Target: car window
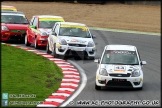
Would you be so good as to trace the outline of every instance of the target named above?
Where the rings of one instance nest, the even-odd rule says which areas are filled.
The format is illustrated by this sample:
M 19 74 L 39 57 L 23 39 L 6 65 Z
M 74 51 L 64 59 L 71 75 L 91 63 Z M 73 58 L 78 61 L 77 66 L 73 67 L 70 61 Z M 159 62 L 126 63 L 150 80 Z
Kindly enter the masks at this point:
M 33 20 L 34 22 L 35 17 L 33 17 L 30 22 L 31 27 L 33 24 Z
M 61 25 L 59 32 L 59 35 L 64 36 L 79 37 L 85 37 L 83 38 L 89 37 L 87 38 L 91 37 L 87 27 L 85 26 L 70 25 Z
M 59 27 L 58 23 L 55 28 L 54 32 L 58 34 Z
M 35 18 L 33 22 L 33 26 L 37 26 L 38 20 L 38 18 Z
M 1 18 L 1 22 L 5 23 L 16 24 L 29 24 L 28 20 L 27 19 L 24 15 L 3 15 L 2 13 Z
M 131 51 L 119 50 L 106 50 L 103 56 L 102 62 L 100 63 L 105 64 L 119 64 L 132 65 L 130 64 L 135 65 L 135 64 L 138 65 L 139 64 L 137 55 L 135 51 Z
M 63 22 L 65 21 L 61 18 L 39 18 L 39 28 L 52 28 L 56 22 Z

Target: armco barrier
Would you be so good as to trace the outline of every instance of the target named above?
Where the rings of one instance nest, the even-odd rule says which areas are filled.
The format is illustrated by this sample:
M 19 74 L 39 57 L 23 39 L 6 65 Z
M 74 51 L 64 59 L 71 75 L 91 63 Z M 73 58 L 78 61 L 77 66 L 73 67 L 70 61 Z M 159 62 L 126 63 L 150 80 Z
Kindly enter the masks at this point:
M 58 90 L 52 92 L 54 93 L 49 94 L 49 95 L 44 101 L 42 104 L 38 104 L 37 107 L 58 107 L 64 102 L 78 89 L 80 82 L 80 74 L 78 70 L 70 63 L 65 60 L 60 59 L 56 58 L 55 58 L 52 56 L 46 53 L 44 53 L 33 48 L 23 47 L 23 46 L 11 44 L 1 43 L 2 44 L 9 46 L 14 46 L 16 48 L 20 48 L 24 50 L 29 51 L 42 56 L 45 57 L 50 60 L 57 64 L 57 66 L 61 68 L 64 76 L 63 77 L 60 87 L 59 86 Z

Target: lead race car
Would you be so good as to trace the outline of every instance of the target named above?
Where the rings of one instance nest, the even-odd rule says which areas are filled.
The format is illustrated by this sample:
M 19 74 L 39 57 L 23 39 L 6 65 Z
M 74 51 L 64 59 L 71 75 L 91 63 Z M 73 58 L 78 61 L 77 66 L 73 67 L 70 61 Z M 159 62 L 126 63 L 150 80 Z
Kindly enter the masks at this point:
M 50 33 L 53 26 L 56 22 L 64 22 L 64 21 L 63 17 L 59 16 L 49 15 L 37 15 L 33 16 L 30 22 L 30 24 L 27 29 L 27 33 L 25 37 L 25 42 L 26 46 L 31 46 L 29 45 L 34 44 L 34 47 L 37 49 L 41 47 L 46 47 L 47 43 L 47 39 L 49 35 L 49 33 Z
M 62 58 L 69 56 L 69 55 L 78 56 L 78 55 L 83 57 L 86 59 L 94 59 L 96 53 L 96 49 L 95 44 L 93 40 L 96 36 L 91 35 L 91 34 L 88 28 L 85 24 L 70 22 L 56 22 L 48 38 L 47 48 L 46 49 L 47 53 L 53 53 L 51 54 L 55 57 L 64 57 Z
M 146 61 L 141 61 L 139 53 L 136 47 L 131 45 L 106 45 L 102 54 L 101 58 L 94 61 L 98 63 L 98 67 L 96 73 L 95 89 L 100 91 L 101 87 L 106 87 L 123 88 L 133 88 L 142 89 L 143 85 L 143 72 L 142 68 L 146 63 Z

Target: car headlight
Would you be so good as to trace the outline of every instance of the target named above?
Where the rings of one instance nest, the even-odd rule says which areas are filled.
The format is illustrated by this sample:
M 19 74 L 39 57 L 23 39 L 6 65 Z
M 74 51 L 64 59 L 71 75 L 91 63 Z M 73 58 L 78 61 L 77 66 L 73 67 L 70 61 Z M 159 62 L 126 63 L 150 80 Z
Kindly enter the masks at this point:
M 61 39 L 60 41 L 59 39 L 59 43 L 62 45 L 67 45 L 67 43 L 65 39 Z
M 94 42 L 90 42 L 92 41 L 88 42 L 87 48 L 88 47 L 94 47 L 95 46 Z
M 1 29 L 4 31 L 9 31 L 8 27 L 6 26 L 1 26 Z
M 49 35 L 45 32 L 41 32 L 41 34 L 39 35 L 43 36 L 47 36 Z
M 140 71 L 137 69 L 133 71 L 131 76 L 134 77 L 139 77 L 140 75 Z
M 107 70 L 103 68 L 101 70 L 100 68 L 99 74 L 101 75 L 108 76 Z

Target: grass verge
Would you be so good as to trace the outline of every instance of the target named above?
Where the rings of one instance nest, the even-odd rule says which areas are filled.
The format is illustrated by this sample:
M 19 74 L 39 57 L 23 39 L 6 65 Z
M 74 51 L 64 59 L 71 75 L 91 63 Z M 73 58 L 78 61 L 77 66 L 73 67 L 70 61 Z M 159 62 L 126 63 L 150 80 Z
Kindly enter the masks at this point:
M 7 93 L 9 94 L 8 105 L 17 107 L 20 106 L 33 107 L 37 105 L 9 105 L 13 101 L 34 102 L 43 101 L 53 92 L 58 89 L 61 83 L 63 76 L 61 69 L 54 63 L 46 58 L 39 55 L 35 54 L 32 52 L 25 51 L 22 49 L 16 48 L 12 46 L 1 45 L 1 77 L 2 85 L 1 92 L 3 93 Z M 19 94 L 22 94 L 34 96 L 34 98 L 10 98 L 12 95 L 19 96 Z

